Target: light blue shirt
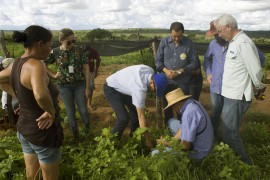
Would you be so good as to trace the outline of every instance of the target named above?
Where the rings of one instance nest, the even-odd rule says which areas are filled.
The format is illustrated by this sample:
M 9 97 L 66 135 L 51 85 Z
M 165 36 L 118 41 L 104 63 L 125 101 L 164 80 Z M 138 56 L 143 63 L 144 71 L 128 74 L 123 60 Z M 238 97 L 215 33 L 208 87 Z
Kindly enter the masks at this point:
M 201 159 L 210 153 L 212 149 L 213 143 L 213 130 L 210 118 L 203 106 L 197 101 L 188 98 L 180 110 L 179 112 L 182 116 L 181 119 L 182 123 L 181 134 L 181 140 L 187 141 L 188 142 L 192 142 L 193 148 L 195 152 L 190 154 L 190 157 L 196 159 Z
M 132 102 L 136 107 L 137 108 L 144 108 L 145 106 L 145 101 L 148 87 L 151 78 L 154 73 L 154 71 L 151 67 L 144 65 L 132 65 L 134 66 L 130 66 L 118 71 L 107 78 L 106 81 L 108 85 L 116 90 L 121 93 L 132 97 Z
M 224 66 L 227 49 L 227 47 L 224 47 L 219 44 L 216 39 L 213 39 L 210 43 L 206 52 L 204 56 L 204 59 L 203 66 L 207 76 L 210 74 L 212 75 L 212 81 L 210 85 L 210 92 L 212 93 L 221 94 L 222 88 L 222 79 L 224 70 Z

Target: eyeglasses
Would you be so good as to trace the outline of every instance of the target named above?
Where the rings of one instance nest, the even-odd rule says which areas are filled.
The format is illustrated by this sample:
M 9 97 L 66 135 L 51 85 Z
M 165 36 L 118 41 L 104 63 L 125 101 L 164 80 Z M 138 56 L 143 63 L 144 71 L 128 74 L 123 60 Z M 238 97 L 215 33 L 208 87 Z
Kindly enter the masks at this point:
M 217 30 L 217 33 L 220 34 L 229 26 L 226 25 L 225 27 L 219 30 Z
M 76 41 L 76 39 L 74 39 L 70 41 L 66 41 L 67 46 L 68 45 L 71 45 L 73 42 L 73 45 Z

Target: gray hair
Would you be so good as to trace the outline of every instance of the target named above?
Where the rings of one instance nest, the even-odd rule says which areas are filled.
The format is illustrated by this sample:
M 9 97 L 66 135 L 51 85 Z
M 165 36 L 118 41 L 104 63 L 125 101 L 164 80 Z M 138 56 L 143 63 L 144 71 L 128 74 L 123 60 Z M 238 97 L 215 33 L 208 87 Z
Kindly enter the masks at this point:
M 218 24 L 222 26 L 226 26 L 228 25 L 235 29 L 238 29 L 238 25 L 236 20 L 232 15 L 226 14 L 221 15 L 217 20 L 216 19 L 214 24 L 216 25 Z

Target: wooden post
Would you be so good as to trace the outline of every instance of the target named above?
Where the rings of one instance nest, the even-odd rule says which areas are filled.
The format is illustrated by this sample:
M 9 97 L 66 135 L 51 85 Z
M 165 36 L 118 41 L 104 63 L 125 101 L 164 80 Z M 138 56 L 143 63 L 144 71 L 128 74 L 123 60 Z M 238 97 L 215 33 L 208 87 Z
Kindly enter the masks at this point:
M 153 41 L 152 39 L 151 47 L 154 58 L 155 57 L 158 49 L 159 43 L 159 39 L 158 41 L 157 36 L 154 36 Z
M 137 33 L 138 41 L 140 41 L 140 37 L 139 33 Z M 141 56 L 143 56 L 143 51 L 141 49 L 140 52 Z
M 157 120 L 157 127 L 158 129 L 162 128 L 160 127 L 165 128 L 165 120 L 164 122 L 162 113 L 163 111 L 162 106 L 162 102 L 163 102 L 162 98 L 156 97 L 156 104 Z M 150 46 L 152 54 L 153 54 L 153 55 L 155 59 L 155 55 L 156 55 L 159 44 L 159 41 L 156 36 L 155 36 L 152 41 Z
M 156 104 L 157 120 L 157 129 L 164 128 L 165 128 L 165 121 L 163 120 L 162 111 L 163 111 L 162 108 L 162 98 L 160 98 L 156 96 Z

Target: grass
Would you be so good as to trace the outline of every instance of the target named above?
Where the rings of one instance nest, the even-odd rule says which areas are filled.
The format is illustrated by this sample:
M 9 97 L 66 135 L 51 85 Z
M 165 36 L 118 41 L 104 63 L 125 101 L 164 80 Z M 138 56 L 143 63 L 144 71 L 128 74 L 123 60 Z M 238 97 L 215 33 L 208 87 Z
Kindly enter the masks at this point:
M 101 59 L 102 59 L 101 64 L 102 66 L 106 66 L 116 64 L 114 65 L 121 64 L 133 65 L 138 64 L 144 64 L 149 66 L 153 68 L 155 68 L 154 62 L 154 58 L 152 54 L 150 53 L 148 48 L 147 48 L 140 51 L 133 52 L 131 53 L 118 56 L 102 56 Z

